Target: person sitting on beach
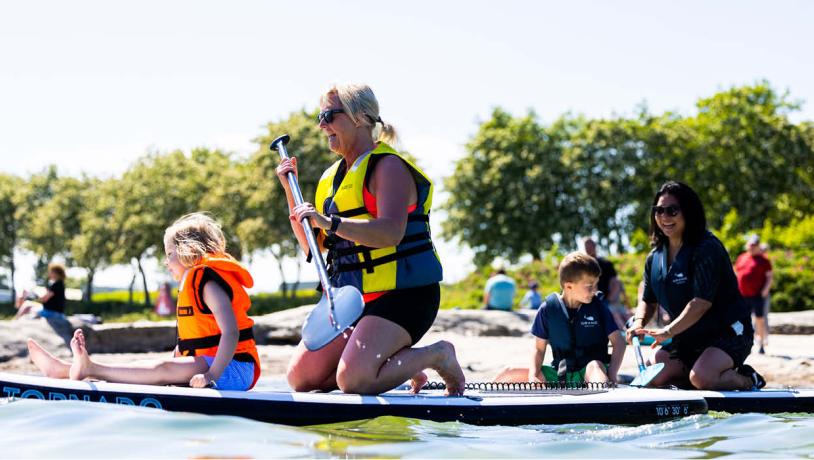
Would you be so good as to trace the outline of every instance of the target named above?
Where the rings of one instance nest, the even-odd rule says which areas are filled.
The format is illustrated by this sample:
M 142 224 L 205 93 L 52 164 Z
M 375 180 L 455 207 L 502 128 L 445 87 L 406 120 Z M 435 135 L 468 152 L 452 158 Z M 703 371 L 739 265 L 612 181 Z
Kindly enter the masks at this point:
M 47 377 L 78 380 L 93 378 L 119 383 L 188 385 L 195 388 L 212 387 L 222 390 L 247 390 L 253 387 L 260 375 L 260 363 L 252 333 L 253 321 L 246 315 L 251 303 L 245 288 L 252 288 L 253 280 L 249 272 L 226 252 L 224 235 L 219 224 L 206 214 L 194 213 L 180 218 L 165 231 L 164 242 L 166 257 L 165 263 L 173 277 L 180 282 L 177 313 L 178 329 L 178 341 L 174 357 L 162 360 L 121 365 L 106 365 L 93 361 L 88 352 L 84 335 L 81 329 L 76 330 L 70 343 L 74 361 L 70 363 L 57 359 L 32 339 L 27 339 L 30 357 L 34 363 Z
M 64 265 L 59 263 L 52 263 L 48 265 L 48 284 L 44 295 L 33 300 L 26 300 L 31 293 L 24 291 L 16 301 L 15 307 L 18 309 L 14 319 L 20 319 L 32 313 L 34 318 L 64 318 L 64 312 L 66 303 L 65 288 L 65 284 L 66 274 Z
M 655 361 L 666 365 L 651 383 L 655 386 L 673 384 L 686 386 L 687 379 L 693 387 L 703 390 L 745 390 L 762 388 L 766 381 L 751 366 L 743 364 L 753 345 L 753 331 L 748 307 L 738 290 L 737 280 L 727 252 L 720 240 L 707 230 L 703 205 L 695 190 L 680 182 L 668 181 L 655 194 L 650 216 L 650 239 L 654 248 L 646 258 L 643 276 L 644 288 L 632 325 L 626 334 L 629 341 L 635 335 L 651 334 L 659 345 L 672 338 L 672 343 L 663 346 L 656 352 Z M 670 323 L 661 328 L 647 330 L 644 326 L 657 311 L 659 304 L 670 313 Z
M 539 285 L 537 281 L 531 280 L 528 285 L 528 291 L 524 295 L 520 303 L 520 307 L 523 308 L 537 310 L 541 305 L 543 300 L 538 290 Z
M 587 382 L 616 382 L 618 371 L 624 355 L 625 342 L 609 311 L 597 294 L 597 285 L 601 270 L 597 260 L 583 252 L 573 252 L 565 256 L 559 267 L 559 277 L 563 294 L 551 293 L 537 312 L 531 331 L 535 338 L 535 346 L 531 359 L 531 368 L 507 368 L 495 378 L 495 382 L 565 382 L 576 384 Z M 553 356 L 552 366 L 543 365 L 546 350 L 550 343 Z M 612 355 L 607 354 L 609 340 L 613 348 Z
M 506 271 L 501 268 L 488 279 L 484 287 L 483 308 L 487 310 L 501 310 L 508 311 L 512 310 L 514 297 L 516 290 L 516 283 L 512 278 L 506 275 Z

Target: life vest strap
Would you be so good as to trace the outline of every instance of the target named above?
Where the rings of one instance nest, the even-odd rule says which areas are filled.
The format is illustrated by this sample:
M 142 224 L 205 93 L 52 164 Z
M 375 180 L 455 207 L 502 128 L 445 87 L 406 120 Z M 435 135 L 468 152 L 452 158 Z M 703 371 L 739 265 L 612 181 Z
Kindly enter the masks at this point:
M 364 214 L 368 213 L 366 207 L 363 206 L 351 209 L 350 209 L 333 214 L 339 217 L 353 217 Z
M 192 352 L 191 356 L 195 356 L 195 350 L 217 347 L 219 344 L 222 334 L 216 334 L 216 335 L 187 339 L 177 339 L 178 351 L 185 355 L 188 352 Z M 239 331 L 238 343 L 254 339 L 252 326 Z
M 343 264 L 335 268 L 336 272 L 344 272 L 362 270 L 370 270 L 376 266 L 391 262 L 417 254 L 434 249 L 433 243 L 429 242 L 424 244 L 407 249 L 402 250 L 374 259 L 359 263 Z
M 373 251 L 376 248 L 360 245 L 356 245 L 351 247 L 337 249 L 333 251 L 335 257 L 339 257 L 356 254 Z M 430 236 L 429 232 L 422 232 L 405 236 L 398 245 L 416 242 L 424 240 L 429 240 Z

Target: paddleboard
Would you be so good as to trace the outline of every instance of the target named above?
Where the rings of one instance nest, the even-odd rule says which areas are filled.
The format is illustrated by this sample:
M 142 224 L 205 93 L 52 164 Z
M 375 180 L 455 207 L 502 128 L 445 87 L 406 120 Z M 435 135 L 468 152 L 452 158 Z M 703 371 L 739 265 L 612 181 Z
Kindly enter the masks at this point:
M 693 391 L 704 397 L 707 402 L 709 410 L 733 413 L 770 413 L 797 412 L 814 413 L 814 389 L 763 389 L 759 391 Z
M 700 395 L 678 390 L 642 389 L 625 387 L 602 390 L 543 390 L 539 391 L 483 390 L 467 390 L 462 397 L 445 397 L 442 390 L 424 390 L 416 396 L 405 390 L 394 390 L 374 397 L 340 393 L 304 393 L 284 391 L 254 391 L 242 392 L 146 385 L 119 384 L 95 381 L 77 381 L 4 373 L 0 373 L 0 398 L 26 398 L 50 401 L 81 401 L 111 403 L 201 414 L 238 416 L 261 421 L 291 425 L 312 425 L 373 418 L 381 416 L 397 416 L 445 422 L 454 421 L 479 425 L 516 425 L 582 423 L 635 424 L 658 422 L 707 412 L 707 403 Z

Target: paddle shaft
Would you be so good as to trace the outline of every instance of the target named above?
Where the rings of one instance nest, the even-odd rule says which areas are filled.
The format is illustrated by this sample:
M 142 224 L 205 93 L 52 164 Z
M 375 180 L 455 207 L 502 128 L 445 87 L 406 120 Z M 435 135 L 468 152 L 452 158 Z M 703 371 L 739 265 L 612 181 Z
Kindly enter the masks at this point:
M 634 354 L 635 354 L 638 366 L 640 372 L 644 372 L 646 368 L 642 354 L 640 345 L 640 341 L 638 336 L 633 335 L 632 341 L 634 348 Z
M 328 299 L 331 310 L 331 319 L 333 323 L 334 304 L 327 270 L 311 224 L 309 218 L 303 218 L 301 222 L 305 230 L 305 234 L 308 244 L 324 293 Z M 286 176 L 296 205 L 301 205 L 304 201 L 296 176 L 293 172 L 288 172 Z M 281 159 L 289 159 L 286 146 L 290 138 L 287 134 L 276 138 L 269 147 L 273 150 L 276 149 Z

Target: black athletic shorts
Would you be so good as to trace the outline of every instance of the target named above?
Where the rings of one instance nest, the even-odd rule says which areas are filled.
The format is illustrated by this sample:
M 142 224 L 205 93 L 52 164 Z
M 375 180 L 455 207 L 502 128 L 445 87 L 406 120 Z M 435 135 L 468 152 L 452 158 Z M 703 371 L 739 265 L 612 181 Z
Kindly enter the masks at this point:
M 412 288 L 393 290 L 365 304 L 362 317 L 370 315 L 380 317 L 395 323 L 404 328 L 411 336 L 412 344 L 417 343 L 430 328 L 436 318 L 440 303 L 440 287 L 439 283 Z
M 756 318 L 762 318 L 765 314 L 766 297 L 759 296 L 748 297 L 744 297 L 744 301 Z
M 690 370 L 703 352 L 710 347 L 715 347 L 720 349 L 730 356 L 734 363 L 734 368 L 740 367 L 751 352 L 753 344 L 753 333 L 749 331 L 742 335 L 730 335 L 716 339 L 710 343 L 698 346 L 693 346 L 689 344 L 681 344 L 675 347 L 672 343 L 662 347 L 662 349 L 670 353 L 670 358 L 679 360 Z

